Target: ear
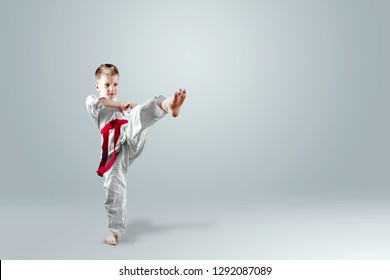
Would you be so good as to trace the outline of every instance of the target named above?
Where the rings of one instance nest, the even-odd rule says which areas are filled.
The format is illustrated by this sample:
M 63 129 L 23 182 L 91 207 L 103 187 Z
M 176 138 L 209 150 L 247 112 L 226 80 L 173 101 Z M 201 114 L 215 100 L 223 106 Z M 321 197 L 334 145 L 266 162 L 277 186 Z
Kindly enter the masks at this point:
M 99 86 L 97 82 L 95 82 L 95 88 L 99 93 L 100 91 Z

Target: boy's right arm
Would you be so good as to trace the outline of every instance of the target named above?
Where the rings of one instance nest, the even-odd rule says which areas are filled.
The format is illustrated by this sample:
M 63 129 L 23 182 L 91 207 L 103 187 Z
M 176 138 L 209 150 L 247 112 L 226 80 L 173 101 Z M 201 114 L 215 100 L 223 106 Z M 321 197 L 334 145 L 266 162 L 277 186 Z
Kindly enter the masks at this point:
M 109 98 L 101 97 L 100 99 L 99 97 L 99 102 L 106 107 L 115 108 L 119 110 L 122 114 L 129 109 L 131 109 L 135 107 L 137 105 L 133 103 L 124 103 L 108 99 Z

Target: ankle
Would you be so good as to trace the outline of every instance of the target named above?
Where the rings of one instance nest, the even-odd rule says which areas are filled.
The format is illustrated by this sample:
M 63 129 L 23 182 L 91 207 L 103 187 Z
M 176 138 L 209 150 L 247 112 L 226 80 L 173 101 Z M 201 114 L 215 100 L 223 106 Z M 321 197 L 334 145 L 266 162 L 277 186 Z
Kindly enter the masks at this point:
M 169 107 L 167 103 L 167 99 L 164 99 L 164 100 L 156 104 L 165 112 L 168 113 L 169 111 Z

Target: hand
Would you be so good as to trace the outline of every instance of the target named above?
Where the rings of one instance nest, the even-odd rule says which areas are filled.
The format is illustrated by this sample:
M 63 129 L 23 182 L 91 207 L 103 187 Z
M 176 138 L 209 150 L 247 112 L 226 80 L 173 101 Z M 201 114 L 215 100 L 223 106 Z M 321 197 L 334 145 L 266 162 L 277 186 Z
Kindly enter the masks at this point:
M 130 103 L 130 109 L 132 109 L 137 106 L 139 105 L 136 103 Z
M 126 110 L 132 109 L 139 104 L 135 103 L 122 103 L 121 105 L 120 112 L 124 115 Z

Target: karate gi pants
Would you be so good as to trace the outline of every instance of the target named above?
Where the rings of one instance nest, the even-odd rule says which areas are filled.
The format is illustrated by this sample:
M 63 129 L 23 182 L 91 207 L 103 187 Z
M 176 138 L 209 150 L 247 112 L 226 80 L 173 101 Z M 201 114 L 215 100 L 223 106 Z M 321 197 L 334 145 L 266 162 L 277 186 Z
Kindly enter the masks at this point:
M 141 154 L 146 140 L 147 128 L 166 115 L 165 111 L 158 107 L 157 103 L 161 103 L 166 97 L 160 96 L 151 99 L 142 104 L 137 106 L 131 110 L 127 117 L 128 123 L 125 128 L 126 134 L 126 140 L 121 146 L 119 152 L 118 151 L 113 165 L 104 175 L 104 187 L 106 195 L 105 207 L 108 215 L 108 229 L 115 235 L 123 235 L 126 228 L 126 210 L 127 188 L 127 184 L 126 180 L 128 168 L 137 157 Z M 111 161 L 109 157 L 108 162 Z

